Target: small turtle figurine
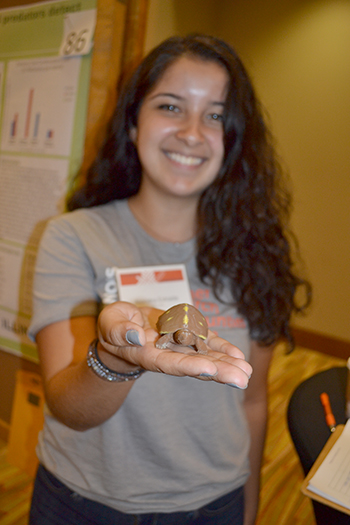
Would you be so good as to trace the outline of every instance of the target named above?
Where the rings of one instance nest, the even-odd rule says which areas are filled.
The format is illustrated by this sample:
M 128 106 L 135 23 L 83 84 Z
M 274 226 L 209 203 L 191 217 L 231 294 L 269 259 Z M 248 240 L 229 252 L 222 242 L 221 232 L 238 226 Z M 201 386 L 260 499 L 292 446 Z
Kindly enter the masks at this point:
M 157 322 L 157 328 L 161 336 L 156 343 L 156 347 L 163 349 L 167 347 L 169 342 L 184 346 L 189 346 L 201 354 L 207 354 L 209 349 L 206 343 L 206 339 L 208 334 L 208 325 L 203 315 L 193 306 L 186 303 L 173 306 L 160 316 Z

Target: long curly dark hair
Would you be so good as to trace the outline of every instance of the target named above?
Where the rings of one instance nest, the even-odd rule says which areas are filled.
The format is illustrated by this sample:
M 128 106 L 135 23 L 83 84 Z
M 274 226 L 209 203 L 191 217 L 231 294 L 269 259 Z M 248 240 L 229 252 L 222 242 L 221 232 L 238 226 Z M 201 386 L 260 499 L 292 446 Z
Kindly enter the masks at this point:
M 228 92 L 224 110 L 224 162 L 215 180 L 201 195 L 198 206 L 197 265 L 201 281 L 211 284 L 218 299 L 224 287 L 230 286 L 233 302 L 248 321 L 251 337 L 263 345 L 272 344 L 280 338 L 286 338 L 292 346 L 293 339 L 290 328 L 291 313 L 303 311 L 310 299 L 310 285 L 293 271 L 291 245 L 297 246 L 287 227 L 291 206 L 291 199 L 284 182 L 280 165 L 276 158 L 272 139 L 249 77 L 241 61 L 233 49 L 222 40 L 207 35 L 195 34 L 184 37 L 172 37 L 163 42 L 146 57 L 123 88 L 104 143 L 88 172 L 85 183 L 70 196 L 67 204 L 68 210 L 99 205 L 118 199 L 128 198 L 138 192 L 141 179 L 141 167 L 135 146 L 130 138 L 130 132 L 137 124 L 139 110 L 146 95 L 151 91 L 166 69 L 176 60 L 185 55 L 207 61 L 214 61 L 226 69 L 229 79 Z M 296 301 L 296 290 L 302 286 L 305 292 L 304 299 L 299 305 Z

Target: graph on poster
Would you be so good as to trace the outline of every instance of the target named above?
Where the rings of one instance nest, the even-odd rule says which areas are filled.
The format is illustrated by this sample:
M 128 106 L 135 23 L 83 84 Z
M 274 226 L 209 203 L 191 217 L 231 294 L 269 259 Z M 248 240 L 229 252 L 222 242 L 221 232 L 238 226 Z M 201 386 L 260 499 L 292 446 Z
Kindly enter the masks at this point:
M 3 151 L 69 156 L 70 152 L 72 133 L 75 111 L 77 86 L 80 69 L 80 57 L 63 59 L 57 58 L 50 58 L 9 61 L 7 77 L 5 88 L 5 97 L 1 147 Z

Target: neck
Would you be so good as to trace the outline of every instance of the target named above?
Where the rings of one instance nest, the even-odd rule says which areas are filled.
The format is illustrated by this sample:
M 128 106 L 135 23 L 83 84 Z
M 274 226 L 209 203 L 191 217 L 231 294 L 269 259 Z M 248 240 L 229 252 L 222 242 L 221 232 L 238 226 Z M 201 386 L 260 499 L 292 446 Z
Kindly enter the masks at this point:
M 130 209 L 142 228 L 152 237 L 162 242 L 183 243 L 188 241 L 194 237 L 196 233 L 196 218 L 197 204 L 185 202 L 181 199 L 174 199 L 173 203 L 168 200 L 153 203 L 151 199 L 144 199 L 141 195 L 137 194 L 128 200 Z

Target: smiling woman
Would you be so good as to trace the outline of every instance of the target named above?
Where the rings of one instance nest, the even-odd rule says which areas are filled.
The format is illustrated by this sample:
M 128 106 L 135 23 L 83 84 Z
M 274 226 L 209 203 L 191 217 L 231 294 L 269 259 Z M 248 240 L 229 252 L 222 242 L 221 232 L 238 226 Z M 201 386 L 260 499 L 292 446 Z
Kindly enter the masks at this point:
M 248 76 L 238 56 L 225 42 L 205 35 L 169 38 L 145 58 L 123 89 L 104 144 L 89 171 L 85 184 L 68 199 L 70 212 L 50 222 L 43 237 L 37 261 L 31 334 L 37 340 L 49 409 L 38 449 L 40 461 L 32 502 L 31 525 L 62 524 L 209 525 L 253 525 L 259 500 L 259 474 L 264 442 L 267 408 L 267 374 L 274 344 L 281 336 L 291 340 L 289 324 L 291 313 L 299 309 L 293 300 L 297 287 L 308 284 L 292 273 L 291 249 L 285 229 L 289 202 L 260 108 Z M 157 266 L 180 263 L 185 266 L 193 298 L 201 298 L 195 306 L 218 333 L 208 331 L 205 352 L 177 351 L 158 343 L 154 320 L 161 314 L 155 308 L 118 301 L 108 305 L 104 299 L 115 267 Z
M 165 212 L 161 221 L 153 221 L 152 230 L 159 224 L 164 233 L 164 220 L 174 214 L 172 207 L 177 214 L 178 201 L 175 197 L 187 197 L 187 211 L 190 215 L 184 217 L 184 222 L 187 226 L 186 238 L 177 241 L 187 240 L 189 219 L 194 220 L 200 194 L 214 181 L 222 165 L 224 154 L 224 139 L 223 116 L 228 80 L 228 74 L 223 67 L 213 62 L 206 62 L 186 56 L 179 59 L 167 69 L 161 79 L 145 98 L 140 110 L 136 127 L 132 129 L 132 138 L 137 149 L 142 168 L 141 186 L 138 194 L 129 201 L 132 211 L 139 215 L 146 204 L 153 210 L 155 201 L 161 198 Z M 147 209 L 146 216 L 150 217 Z

